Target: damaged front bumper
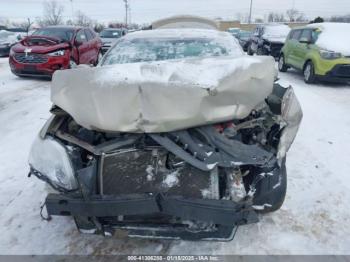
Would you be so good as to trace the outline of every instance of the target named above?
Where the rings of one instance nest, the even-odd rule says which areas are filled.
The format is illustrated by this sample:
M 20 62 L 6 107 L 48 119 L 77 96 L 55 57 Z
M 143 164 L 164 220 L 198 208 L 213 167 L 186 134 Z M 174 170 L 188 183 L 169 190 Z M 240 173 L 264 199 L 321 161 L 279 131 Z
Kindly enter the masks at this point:
M 186 199 L 181 197 L 171 196 L 160 194 L 116 196 L 110 197 L 93 196 L 88 200 L 81 198 L 68 197 L 60 194 L 49 194 L 46 199 L 46 205 L 48 214 L 53 215 L 93 217 L 100 217 L 99 226 L 93 223 L 82 225 L 77 224 L 83 232 L 99 233 L 106 234 L 113 234 L 116 229 L 123 229 L 129 232 L 130 236 L 142 231 L 144 236 L 198 239 L 213 238 L 230 240 L 231 233 L 235 226 L 258 222 L 258 216 L 249 203 L 237 203 L 227 200 L 193 199 Z M 206 224 L 216 225 L 215 230 L 207 230 L 198 235 L 195 229 L 191 231 L 186 224 L 175 223 L 160 223 L 141 221 L 130 222 L 125 220 L 137 217 L 150 217 L 148 216 L 165 217 L 172 217 L 186 221 L 200 221 Z M 112 217 L 119 218 L 113 222 L 107 220 Z M 218 228 L 226 228 L 225 232 L 221 232 Z
M 236 226 L 258 222 L 257 211 L 275 211 L 282 205 L 286 190 L 286 175 L 285 164 L 286 154 L 296 135 L 302 116 L 300 106 L 291 88 L 284 88 L 276 84 L 273 91 L 261 107 L 257 108 L 245 119 L 163 133 L 106 133 L 88 130 L 78 124 L 64 111 L 56 107 L 51 111 L 55 116 L 50 119 L 41 131 L 40 136 L 32 147 L 30 161 L 31 173 L 49 184 L 60 193 L 48 195 L 45 202 L 48 216 L 73 216 L 79 231 L 107 235 L 123 232 L 130 236 L 161 238 L 178 238 L 194 240 L 231 240 Z

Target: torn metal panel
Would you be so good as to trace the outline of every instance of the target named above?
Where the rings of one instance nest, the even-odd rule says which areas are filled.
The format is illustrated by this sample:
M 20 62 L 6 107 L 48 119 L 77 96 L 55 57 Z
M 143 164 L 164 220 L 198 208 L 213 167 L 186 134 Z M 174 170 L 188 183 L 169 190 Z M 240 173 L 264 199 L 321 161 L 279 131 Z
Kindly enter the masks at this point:
M 77 123 L 88 129 L 113 132 L 135 132 L 139 133 L 168 132 L 206 124 L 221 122 L 233 119 L 241 119 L 245 117 L 272 92 L 274 77 L 274 60 L 270 57 L 243 57 L 222 57 L 165 61 L 144 63 L 120 64 L 95 68 L 82 68 L 71 70 L 57 71 L 54 76 L 51 92 L 52 102 L 70 114 Z

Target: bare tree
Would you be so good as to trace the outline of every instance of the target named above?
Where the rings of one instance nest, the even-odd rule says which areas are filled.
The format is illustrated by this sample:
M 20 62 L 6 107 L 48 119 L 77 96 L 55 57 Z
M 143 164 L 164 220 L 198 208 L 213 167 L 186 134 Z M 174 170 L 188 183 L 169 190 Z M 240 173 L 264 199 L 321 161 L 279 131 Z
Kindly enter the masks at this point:
M 109 22 L 108 24 L 108 28 L 123 28 L 125 27 L 125 23 L 121 22 Z
M 297 17 L 298 17 L 299 13 L 300 12 L 296 9 L 292 8 L 293 9 L 288 9 L 286 12 L 287 16 L 289 20 L 289 22 L 295 22 Z
M 29 18 L 27 18 L 27 20 L 20 22 L 12 22 L 12 26 L 24 29 L 27 33 L 28 33 L 31 27 L 34 23 L 34 21 L 33 21 Z
M 74 22 L 75 25 L 87 27 L 92 27 L 95 22 L 89 17 L 82 12 L 81 11 L 77 11 L 76 14 L 76 18 Z
M 283 13 L 271 12 L 268 15 L 268 22 L 285 22 L 286 20 Z
M 293 9 L 288 9 L 286 12 L 287 16 L 289 20 L 289 22 L 303 22 L 307 21 L 306 17 L 305 17 L 304 13 L 303 13 L 296 9 L 292 8 Z
M 63 15 L 64 9 L 63 5 L 59 4 L 54 0 L 50 0 L 52 1 L 45 1 L 43 4 L 44 13 L 43 18 L 38 20 L 39 25 L 43 26 L 64 24 L 63 23 Z
M 334 22 L 350 23 L 350 13 L 349 15 L 339 16 L 332 16 L 329 20 L 329 21 Z

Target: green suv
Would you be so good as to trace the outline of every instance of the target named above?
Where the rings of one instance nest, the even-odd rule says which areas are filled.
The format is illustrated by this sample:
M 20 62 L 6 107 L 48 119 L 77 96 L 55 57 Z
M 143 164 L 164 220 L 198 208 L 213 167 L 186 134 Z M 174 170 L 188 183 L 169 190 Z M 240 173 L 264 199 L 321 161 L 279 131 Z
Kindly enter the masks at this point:
M 350 82 L 350 39 L 349 35 L 350 29 L 350 24 L 336 23 L 322 23 L 318 24 L 311 24 L 306 26 L 293 29 L 289 34 L 280 54 L 278 66 L 280 72 L 286 72 L 291 67 L 303 71 L 305 83 L 312 83 L 318 80 L 322 80 L 336 82 Z

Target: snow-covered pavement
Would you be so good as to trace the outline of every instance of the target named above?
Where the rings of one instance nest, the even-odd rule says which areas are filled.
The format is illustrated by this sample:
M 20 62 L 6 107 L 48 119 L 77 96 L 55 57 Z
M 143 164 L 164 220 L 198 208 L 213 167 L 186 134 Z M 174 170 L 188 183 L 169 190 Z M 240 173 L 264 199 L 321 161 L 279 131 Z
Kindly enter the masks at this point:
M 285 205 L 277 212 L 262 216 L 260 223 L 240 227 L 234 240 L 230 242 L 199 242 L 110 238 L 99 236 L 78 234 L 72 219 L 67 217 L 56 217 L 50 222 L 43 221 L 39 214 L 40 206 L 45 197 L 44 183 L 35 178 L 28 178 L 27 156 L 32 141 L 49 115 L 50 101 L 50 81 L 18 78 L 11 74 L 6 57 L 0 59 L 0 230 L 0 254 L 178 254 L 350 254 L 350 114 L 350 86 L 321 84 L 308 86 L 304 83 L 300 74 L 294 71 L 281 74 L 281 83 L 293 86 L 304 110 L 304 117 L 298 136 L 289 154 L 287 163 L 288 171 L 288 189 Z

